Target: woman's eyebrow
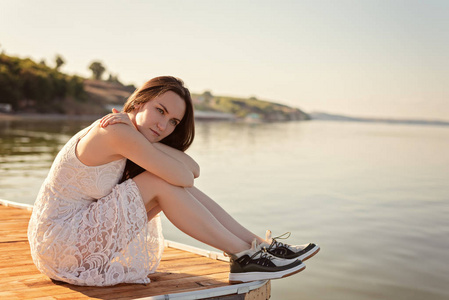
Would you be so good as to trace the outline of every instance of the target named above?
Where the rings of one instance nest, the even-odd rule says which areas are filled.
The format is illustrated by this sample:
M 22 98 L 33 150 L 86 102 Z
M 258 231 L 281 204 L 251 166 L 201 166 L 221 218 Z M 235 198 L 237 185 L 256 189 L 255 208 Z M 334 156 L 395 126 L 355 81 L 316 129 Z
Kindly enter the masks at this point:
M 158 103 L 164 110 L 168 115 L 169 113 L 166 107 L 162 104 L 158 102 Z M 182 122 L 177 118 L 172 118 L 178 121 L 178 122 Z
M 158 103 L 162 108 L 163 106 L 163 108 L 167 114 L 169 113 L 166 107 L 162 104 L 158 102 Z

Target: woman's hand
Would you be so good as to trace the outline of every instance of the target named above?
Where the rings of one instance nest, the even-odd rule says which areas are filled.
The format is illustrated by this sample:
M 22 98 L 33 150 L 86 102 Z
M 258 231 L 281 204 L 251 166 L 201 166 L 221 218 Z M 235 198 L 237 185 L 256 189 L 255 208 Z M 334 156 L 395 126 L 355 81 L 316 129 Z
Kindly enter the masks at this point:
M 112 112 L 112 113 L 105 116 L 100 120 L 100 127 L 104 128 L 110 125 L 121 123 L 129 125 L 133 127 L 134 129 L 134 126 L 129 117 L 127 113 L 122 113 L 117 110 L 113 107 Z

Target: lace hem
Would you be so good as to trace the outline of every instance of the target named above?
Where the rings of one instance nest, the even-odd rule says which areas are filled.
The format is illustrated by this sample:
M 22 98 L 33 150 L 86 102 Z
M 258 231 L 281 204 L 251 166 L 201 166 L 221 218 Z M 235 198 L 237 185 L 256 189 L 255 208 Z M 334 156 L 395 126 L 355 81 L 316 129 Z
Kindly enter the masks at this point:
M 150 282 L 148 275 L 156 270 L 161 258 L 164 245 L 159 215 L 148 222 L 145 208 L 140 193 L 134 181 L 131 179 L 115 186 L 110 194 L 92 203 L 86 207 L 73 204 L 71 207 L 54 205 L 58 201 L 54 198 L 52 205 L 45 205 L 46 210 L 54 210 L 50 213 L 46 212 L 46 216 L 52 215 L 51 219 L 40 219 L 41 215 L 36 210 L 30 220 L 29 231 L 29 238 L 33 260 L 41 272 L 54 279 L 77 285 L 100 286 L 114 285 L 120 283 L 141 283 L 146 284 Z

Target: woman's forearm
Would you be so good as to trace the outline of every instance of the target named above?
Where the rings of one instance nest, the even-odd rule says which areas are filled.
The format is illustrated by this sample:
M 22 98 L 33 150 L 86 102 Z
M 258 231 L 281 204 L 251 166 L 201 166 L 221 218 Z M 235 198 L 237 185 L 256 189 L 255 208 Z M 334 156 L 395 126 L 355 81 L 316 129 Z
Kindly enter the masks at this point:
M 181 162 L 191 171 L 194 176 L 194 178 L 198 178 L 200 173 L 200 168 L 198 164 L 188 155 L 185 153 L 181 151 L 161 143 L 153 143 L 156 149 L 157 149 L 165 153 L 171 157 Z
M 162 151 L 158 149 L 141 134 L 139 132 L 132 129 L 127 125 L 121 124 L 115 125 L 100 129 L 99 138 L 101 148 L 111 149 L 111 153 L 116 156 L 119 155 L 132 161 L 146 170 L 173 185 L 184 187 L 191 187 L 194 183 L 194 176 L 191 170 L 185 164 Z
M 174 174 L 178 175 L 183 174 L 186 172 L 188 176 L 193 179 L 199 177 L 199 167 L 197 163 L 191 158 L 183 152 L 160 143 L 151 143 L 153 149 L 160 152 L 165 156 L 164 159 L 168 159 L 170 160 L 165 162 L 175 168 Z M 118 113 L 117 111 L 113 111 L 114 113 L 106 116 L 101 119 L 100 124 L 102 128 L 106 128 L 109 125 L 119 124 L 121 123 L 126 125 L 134 130 L 143 137 L 146 137 L 140 133 L 131 121 L 128 114 L 124 113 Z M 173 162 L 169 161 L 173 158 Z M 157 173 L 154 174 L 158 175 Z M 170 176 L 169 174 L 166 175 Z

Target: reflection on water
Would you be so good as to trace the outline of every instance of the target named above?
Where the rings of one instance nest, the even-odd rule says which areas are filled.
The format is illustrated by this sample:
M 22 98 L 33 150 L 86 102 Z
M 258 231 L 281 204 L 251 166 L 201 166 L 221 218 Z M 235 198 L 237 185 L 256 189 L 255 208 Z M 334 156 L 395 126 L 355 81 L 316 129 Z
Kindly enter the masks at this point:
M 292 231 L 290 240 L 300 243 L 317 242 L 323 248 L 317 256 L 306 262 L 307 269 L 297 275 L 273 282 L 271 299 L 449 299 L 449 271 L 449 217 L 449 128 L 376 124 L 324 122 L 322 121 L 261 124 L 246 124 L 219 122 L 197 123 L 197 140 L 188 152 L 196 159 L 202 168 L 196 185 L 214 198 L 243 224 L 262 236 L 267 228 L 276 234 Z M 56 153 L 71 136 L 91 122 L 0 122 L 0 198 L 28 203 L 32 203 Z M 181 233 L 164 220 L 165 237 L 201 247 L 206 247 Z
M 0 198 L 25 203 L 32 204 L 54 158 L 60 149 L 70 137 L 80 129 L 86 126 L 90 122 L 70 121 L 49 121 L 45 120 L 33 121 L 12 121 L 0 120 L 0 170 L 1 174 L 0 181 Z

